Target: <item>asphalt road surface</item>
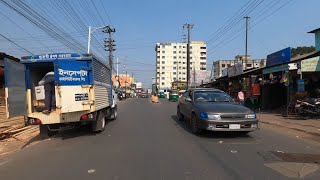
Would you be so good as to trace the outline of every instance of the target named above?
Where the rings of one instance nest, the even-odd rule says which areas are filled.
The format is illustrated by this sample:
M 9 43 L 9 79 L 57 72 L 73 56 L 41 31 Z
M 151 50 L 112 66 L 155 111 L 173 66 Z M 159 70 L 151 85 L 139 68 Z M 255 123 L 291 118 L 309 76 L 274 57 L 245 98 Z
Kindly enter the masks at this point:
M 119 115 L 118 119 L 109 123 L 103 133 L 95 134 L 80 129 L 63 132 L 53 138 L 31 146 L 0 160 L 0 180 L 35 180 L 39 179 L 54 180 L 58 179 L 79 180 L 89 179 L 132 180 L 163 180 L 168 179 L 172 180 L 187 179 L 242 179 L 246 180 L 251 179 L 287 179 L 291 177 L 302 177 L 306 179 L 320 179 L 320 174 L 318 168 L 320 149 L 319 143 L 307 142 L 295 137 L 291 137 L 283 132 L 273 130 L 262 125 L 261 130 L 240 137 L 232 134 L 207 132 L 200 136 L 193 135 L 186 124 L 177 120 L 176 113 L 176 103 L 163 100 L 158 104 L 153 104 L 147 99 L 129 99 L 119 103 Z

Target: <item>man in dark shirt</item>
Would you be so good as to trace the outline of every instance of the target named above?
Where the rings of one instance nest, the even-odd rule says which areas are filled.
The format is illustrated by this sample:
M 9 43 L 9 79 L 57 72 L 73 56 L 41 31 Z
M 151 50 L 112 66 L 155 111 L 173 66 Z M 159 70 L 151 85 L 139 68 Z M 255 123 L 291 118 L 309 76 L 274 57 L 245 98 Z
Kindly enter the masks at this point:
M 48 114 L 53 110 L 55 110 L 56 106 L 55 91 L 54 76 L 54 72 L 48 72 L 42 79 L 38 84 L 40 85 L 38 86 L 44 86 L 45 96 L 45 109 L 43 112 L 44 114 Z

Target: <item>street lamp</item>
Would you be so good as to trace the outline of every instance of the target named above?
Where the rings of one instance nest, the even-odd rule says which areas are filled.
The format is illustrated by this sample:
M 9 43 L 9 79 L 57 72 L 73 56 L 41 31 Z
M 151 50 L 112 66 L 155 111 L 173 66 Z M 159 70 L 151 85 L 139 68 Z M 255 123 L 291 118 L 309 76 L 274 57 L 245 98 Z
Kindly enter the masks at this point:
M 89 55 L 90 51 L 91 39 L 91 35 L 95 30 L 102 29 L 106 28 L 108 26 L 97 27 L 93 27 L 89 26 L 88 41 L 88 47 L 87 52 Z

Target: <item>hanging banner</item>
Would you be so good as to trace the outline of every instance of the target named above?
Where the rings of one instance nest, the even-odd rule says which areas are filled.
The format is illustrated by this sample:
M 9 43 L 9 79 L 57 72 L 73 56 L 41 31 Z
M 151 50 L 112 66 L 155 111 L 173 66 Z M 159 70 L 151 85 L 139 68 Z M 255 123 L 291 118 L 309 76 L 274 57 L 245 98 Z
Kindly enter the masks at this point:
M 239 64 L 235 64 L 234 66 L 228 68 L 227 73 L 228 73 L 228 77 L 231 77 L 243 74 L 243 68 L 242 63 L 237 63 Z
M 301 91 L 299 92 L 304 91 L 305 91 L 305 84 L 304 79 L 299 79 L 301 80 L 297 80 L 297 91 Z
M 301 61 L 301 71 L 304 72 L 313 72 L 320 71 L 320 56 L 316 57 L 315 57 L 304 60 Z

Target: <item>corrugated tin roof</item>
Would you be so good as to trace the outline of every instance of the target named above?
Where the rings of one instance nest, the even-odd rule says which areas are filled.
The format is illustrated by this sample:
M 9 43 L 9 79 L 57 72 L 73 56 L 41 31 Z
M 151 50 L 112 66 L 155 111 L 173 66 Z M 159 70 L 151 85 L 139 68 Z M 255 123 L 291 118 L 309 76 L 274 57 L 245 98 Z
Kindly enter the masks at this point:
M 318 29 L 315 29 L 307 33 L 314 33 L 318 31 L 320 31 L 320 28 L 316 28 Z

